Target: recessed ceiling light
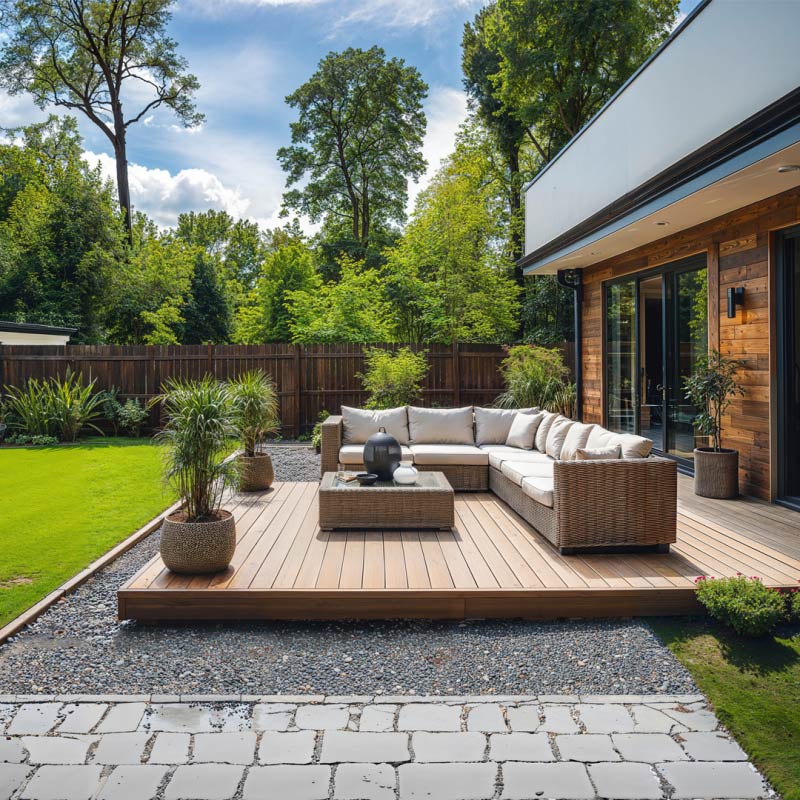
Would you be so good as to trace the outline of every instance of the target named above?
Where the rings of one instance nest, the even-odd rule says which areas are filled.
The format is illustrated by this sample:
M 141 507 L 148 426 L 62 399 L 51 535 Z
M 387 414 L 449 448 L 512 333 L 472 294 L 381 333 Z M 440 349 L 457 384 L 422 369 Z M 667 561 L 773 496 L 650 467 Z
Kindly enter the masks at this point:
M 669 222 L 665 221 L 656 221 L 655 224 L 662 227 L 669 225 Z
M 784 173 L 795 172 L 800 171 L 800 165 L 796 164 L 788 164 L 786 165 L 782 165 L 778 167 L 778 173 Z
M 596 256 L 594 255 L 599 255 L 600 251 L 590 251 L 590 255 Z

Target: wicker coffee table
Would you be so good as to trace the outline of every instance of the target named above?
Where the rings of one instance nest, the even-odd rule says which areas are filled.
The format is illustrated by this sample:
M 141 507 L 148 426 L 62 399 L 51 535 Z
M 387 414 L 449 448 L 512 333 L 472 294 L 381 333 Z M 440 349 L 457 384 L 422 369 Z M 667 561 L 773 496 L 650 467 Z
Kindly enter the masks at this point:
M 319 524 L 321 529 L 388 529 L 411 528 L 448 529 L 454 526 L 454 492 L 443 472 L 420 472 L 417 484 L 403 486 L 390 482 L 379 482 L 371 486 L 362 486 L 355 482 L 345 482 L 340 480 L 335 472 L 326 472 L 322 477 L 319 493 Z

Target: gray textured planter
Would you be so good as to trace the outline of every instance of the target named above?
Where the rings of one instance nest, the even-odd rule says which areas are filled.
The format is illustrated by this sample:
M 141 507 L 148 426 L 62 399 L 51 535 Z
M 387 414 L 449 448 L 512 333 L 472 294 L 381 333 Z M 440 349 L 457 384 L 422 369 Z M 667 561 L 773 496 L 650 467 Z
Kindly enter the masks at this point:
M 252 457 L 243 455 L 238 456 L 240 468 L 240 490 L 244 492 L 263 491 L 270 487 L 274 481 L 275 476 L 271 456 L 267 454 L 258 454 Z
M 162 528 L 160 551 L 165 566 L 175 573 L 195 574 L 219 572 L 227 568 L 235 551 L 236 541 L 235 519 L 229 511 L 220 511 L 218 519 L 199 522 L 188 522 L 181 519 L 182 511 L 165 518 Z
M 724 448 L 717 452 L 710 448 L 695 448 L 694 453 L 694 461 L 695 475 L 694 484 L 695 494 L 705 497 L 719 499 L 730 499 L 738 497 L 739 493 L 738 476 L 738 451 Z

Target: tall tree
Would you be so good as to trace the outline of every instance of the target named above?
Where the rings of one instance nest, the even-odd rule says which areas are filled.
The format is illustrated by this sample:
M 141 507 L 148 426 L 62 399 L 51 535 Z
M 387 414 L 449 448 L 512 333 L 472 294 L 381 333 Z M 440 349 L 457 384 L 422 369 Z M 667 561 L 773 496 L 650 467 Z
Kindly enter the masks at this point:
M 496 5 L 489 5 L 480 10 L 472 23 L 465 24 L 462 40 L 462 70 L 470 104 L 484 126 L 491 134 L 506 171 L 505 186 L 510 217 L 511 256 L 515 262 L 523 255 L 523 228 L 521 194 L 522 179 L 520 159 L 526 132 L 525 127 L 513 112 L 500 101 L 493 77 L 500 72 L 501 54 L 487 31 L 489 17 L 496 12 Z M 521 286 L 523 281 L 521 269 L 515 266 L 515 278 Z
M 201 124 L 203 116 L 197 112 L 193 97 L 199 85 L 195 76 L 187 72 L 187 61 L 177 53 L 177 44 L 166 32 L 173 0 L 0 0 L 3 22 L 9 34 L 0 46 L 0 84 L 12 94 L 28 91 L 41 109 L 52 105 L 80 111 L 106 135 L 114 150 L 119 205 L 124 212 L 128 236 L 133 236 L 127 154 L 127 134 L 130 127 L 162 105 L 171 109 L 185 127 Z M 123 101 L 144 94 L 148 96 L 127 116 L 123 111 Z
M 500 54 L 499 69 L 492 78 L 499 102 L 522 123 L 527 138 L 545 165 L 576 134 L 666 37 L 672 29 L 680 0 L 497 0 L 496 8 L 486 19 L 488 36 L 494 50 Z
M 382 48 L 373 47 L 368 50 L 350 48 L 340 53 L 329 53 L 321 62 L 312 77 L 287 98 L 287 103 L 299 112 L 299 119 L 291 124 L 292 145 L 279 150 L 278 157 L 287 175 L 287 188 L 303 182 L 301 187 L 288 190 L 284 196 L 285 207 L 305 214 L 314 222 L 322 221 L 331 228 L 346 227 L 354 242 L 366 250 L 374 229 L 404 222 L 409 178 L 418 179 L 426 167 L 421 151 L 426 125 L 422 104 L 428 89 L 417 69 L 396 58 L 387 59 Z

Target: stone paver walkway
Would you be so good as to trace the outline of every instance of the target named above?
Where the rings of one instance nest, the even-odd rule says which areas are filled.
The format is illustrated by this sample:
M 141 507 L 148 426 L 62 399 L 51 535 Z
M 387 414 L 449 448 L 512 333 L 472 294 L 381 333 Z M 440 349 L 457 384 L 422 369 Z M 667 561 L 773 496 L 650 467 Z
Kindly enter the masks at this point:
M 345 697 L 14 696 L 0 697 L 0 798 L 18 800 L 284 800 L 536 800 L 543 798 L 610 798 L 638 800 L 665 798 L 775 798 L 774 793 L 719 723 L 702 696 L 557 696 L 529 697 Z

